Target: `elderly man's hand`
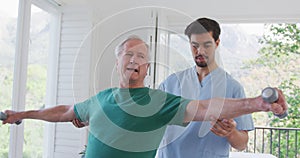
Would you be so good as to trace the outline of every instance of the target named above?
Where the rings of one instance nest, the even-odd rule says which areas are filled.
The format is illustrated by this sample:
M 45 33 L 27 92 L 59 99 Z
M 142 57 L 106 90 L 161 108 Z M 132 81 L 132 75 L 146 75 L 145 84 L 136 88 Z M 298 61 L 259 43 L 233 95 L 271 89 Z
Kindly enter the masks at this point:
M 10 110 L 7 110 L 3 113 L 5 114 L 7 118 L 5 120 L 4 119 L 2 123 L 5 124 L 7 123 L 12 124 L 17 122 L 21 120 L 20 116 L 21 117 L 20 113 Z
M 263 111 L 271 111 L 276 115 L 280 115 L 284 114 L 287 110 L 288 109 L 288 105 L 282 92 L 282 91 L 277 88 L 273 88 L 278 92 L 278 99 L 277 101 L 273 103 L 269 103 L 265 102 L 262 100 L 261 99 L 261 104 L 257 104 L 261 107 L 257 107 Z

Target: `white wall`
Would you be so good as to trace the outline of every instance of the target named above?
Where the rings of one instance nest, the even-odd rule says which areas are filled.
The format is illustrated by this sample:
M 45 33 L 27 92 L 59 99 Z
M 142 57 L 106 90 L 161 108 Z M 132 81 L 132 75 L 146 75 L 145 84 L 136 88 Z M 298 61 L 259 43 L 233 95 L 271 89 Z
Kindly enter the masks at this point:
M 61 105 L 62 104 L 71 105 L 77 102 L 83 101 L 89 97 L 89 78 L 90 48 L 91 43 L 90 40 L 87 36 L 92 26 L 89 18 L 91 14 L 87 8 L 83 6 L 65 6 L 62 11 L 61 32 L 61 36 L 59 61 L 58 76 L 57 99 L 57 104 Z M 78 153 L 82 151 L 86 142 L 86 137 L 87 129 L 77 129 L 70 123 L 57 123 L 54 127 L 53 149 L 52 153 L 48 154 L 48 157 L 63 158 L 70 158 L 79 157 Z
M 57 100 L 58 104 L 70 104 L 81 101 L 103 89 L 117 85 L 117 78 L 114 67 L 115 60 L 114 51 L 115 46 L 129 34 L 140 34 L 153 47 L 150 42 L 153 42 L 155 21 L 156 13 L 164 17 L 160 19 L 167 20 L 160 26 L 171 26 L 180 29 L 195 18 L 205 16 L 214 18 L 221 22 L 299 22 L 300 12 L 300 1 L 296 0 L 281 1 L 277 0 L 268 0 L 260 1 L 256 0 L 248 1 L 233 0 L 221 1 L 214 0 L 208 1 L 184 0 L 132 0 L 128 1 L 112 0 L 108 1 L 98 0 L 61 0 L 63 7 L 61 41 L 59 62 L 58 91 Z M 53 157 L 78 157 L 78 152 L 82 149 L 86 139 L 86 129 L 76 129 L 69 123 L 55 125 L 55 132 Z
M 123 40 L 129 36 L 133 34 L 137 34 L 151 45 L 151 36 L 153 36 L 154 30 L 154 17 L 152 14 L 152 10 L 148 8 L 137 8 L 135 9 L 122 11 L 106 17 L 99 16 L 96 12 L 93 17 L 94 26 L 92 30 L 92 45 L 91 78 L 91 93 L 95 94 L 99 91 L 107 88 L 114 87 L 118 86 L 118 80 L 115 69 L 115 62 L 116 60 L 114 51 L 116 46 Z

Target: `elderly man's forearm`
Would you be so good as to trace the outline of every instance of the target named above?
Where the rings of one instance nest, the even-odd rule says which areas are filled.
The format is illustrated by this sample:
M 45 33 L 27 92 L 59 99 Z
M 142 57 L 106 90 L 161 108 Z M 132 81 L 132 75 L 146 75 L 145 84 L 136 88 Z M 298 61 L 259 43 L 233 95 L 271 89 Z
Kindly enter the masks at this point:
M 260 108 L 261 101 L 262 99 L 258 97 L 254 98 L 242 99 L 227 99 L 215 98 L 210 100 L 196 101 L 192 101 L 187 105 L 185 117 L 185 122 L 196 121 L 204 121 L 211 120 L 219 118 L 234 118 L 242 115 L 260 111 L 267 111 L 262 108 Z
M 58 106 L 51 108 L 39 110 L 32 110 L 21 112 L 20 113 L 21 119 L 35 119 L 42 120 L 50 122 L 67 122 L 72 120 L 75 119 L 75 115 L 71 106 L 67 105 L 61 105 L 59 106 Z

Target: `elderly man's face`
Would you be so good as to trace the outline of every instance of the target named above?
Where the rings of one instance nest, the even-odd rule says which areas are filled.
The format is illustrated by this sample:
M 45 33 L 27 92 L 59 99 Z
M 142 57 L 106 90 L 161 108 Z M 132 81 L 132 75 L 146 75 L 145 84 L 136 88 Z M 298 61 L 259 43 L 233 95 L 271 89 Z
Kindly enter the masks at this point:
M 117 67 L 120 78 L 123 85 L 132 85 L 143 86 L 144 84 L 144 79 L 147 74 L 148 66 L 149 68 L 148 57 L 148 51 L 146 46 L 142 41 L 135 39 L 127 41 L 124 45 L 122 51 L 120 54 L 117 59 Z

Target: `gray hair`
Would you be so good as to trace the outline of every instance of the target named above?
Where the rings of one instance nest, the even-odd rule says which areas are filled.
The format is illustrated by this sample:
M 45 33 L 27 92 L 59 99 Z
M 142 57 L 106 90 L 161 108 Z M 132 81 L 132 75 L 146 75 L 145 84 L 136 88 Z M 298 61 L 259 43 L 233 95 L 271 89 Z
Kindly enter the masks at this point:
M 143 42 L 147 48 L 148 59 L 150 59 L 149 45 L 143 40 L 138 36 L 136 35 L 132 35 L 128 37 L 120 43 L 119 43 L 115 49 L 115 54 L 117 58 L 123 50 L 123 47 L 125 43 L 131 40 L 139 40 Z

